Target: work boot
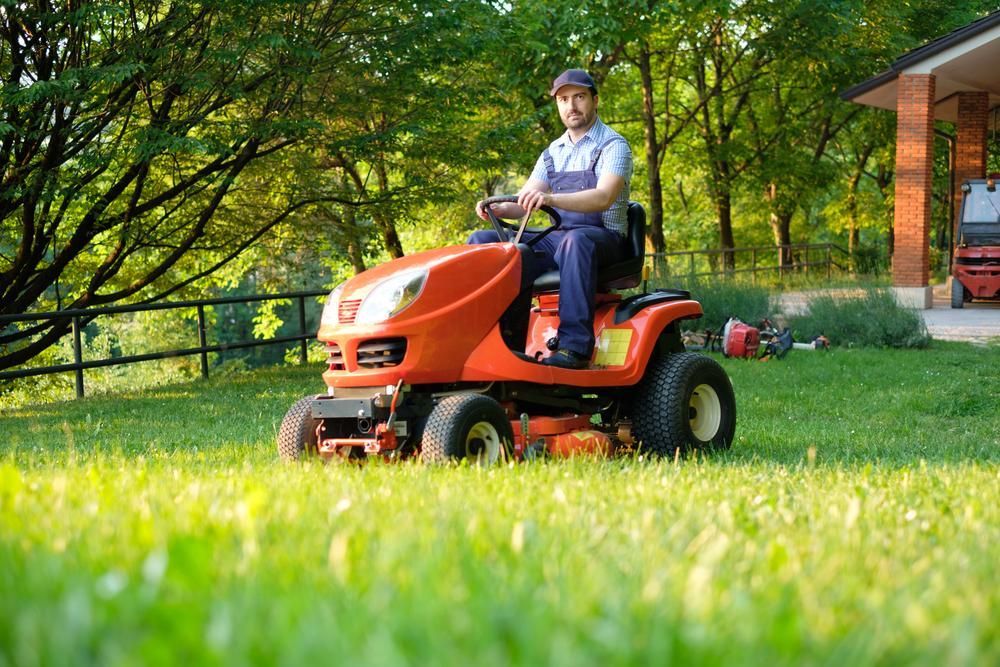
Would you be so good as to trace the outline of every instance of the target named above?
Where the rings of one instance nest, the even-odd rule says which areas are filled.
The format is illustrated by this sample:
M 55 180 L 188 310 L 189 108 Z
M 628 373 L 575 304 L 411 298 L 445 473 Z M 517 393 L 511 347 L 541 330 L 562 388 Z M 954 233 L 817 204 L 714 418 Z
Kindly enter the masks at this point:
M 571 350 L 565 348 L 561 348 L 542 361 L 543 364 L 568 369 L 585 369 L 589 364 L 590 360 L 589 356 L 585 356 Z

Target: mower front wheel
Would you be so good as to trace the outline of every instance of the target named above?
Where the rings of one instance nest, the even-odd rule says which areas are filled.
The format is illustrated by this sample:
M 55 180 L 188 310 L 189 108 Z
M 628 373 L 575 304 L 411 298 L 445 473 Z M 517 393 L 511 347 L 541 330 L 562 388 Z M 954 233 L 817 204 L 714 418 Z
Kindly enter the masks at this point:
M 301 399 L 292 405 L 284 416 L 278 433 L 277 446 L 279 455 L 283 460 L 292 461 L 302 458 L 306 454 L 317 450 L 317 428 L 320 422 L 312 417 L 311 406 L 314 399 L 310 396 Z
M 426 462 L 435 463 L 466 460 L 475 465 L 488 466 L 508 455 L 513 442 L 513 432 L 506 413 L 497 401 L 486 395 L 469 393 L 449 396 L 438 402 L 427 419 L 421 439 L 421 457 Z
M 720 365 L 709 357 L 691 352 L 665 355 L 651 362 L 645 376 L 640 384 L 632 405 L 633 432 L 644 450 L 659 456 L 671 455 L 678 450 L 683 452 L 695 448 L 718 450 L 730 448 L 735 433 L 736 411 L 734 392 L 728 377 Z

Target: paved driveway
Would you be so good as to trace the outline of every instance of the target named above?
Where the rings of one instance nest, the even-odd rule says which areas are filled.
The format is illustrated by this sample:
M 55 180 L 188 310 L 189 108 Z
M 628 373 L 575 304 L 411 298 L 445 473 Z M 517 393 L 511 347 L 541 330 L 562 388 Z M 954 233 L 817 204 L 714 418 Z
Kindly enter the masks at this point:
M 930 334 L 935 339 L 985 342 L 991 339 L 1000 340 L 1000 303 L 979 303 L 967 304 L 961 309 L 952 309 L 949 303 L 943 303 L 936 299 L 933 308 L 921 312 Z

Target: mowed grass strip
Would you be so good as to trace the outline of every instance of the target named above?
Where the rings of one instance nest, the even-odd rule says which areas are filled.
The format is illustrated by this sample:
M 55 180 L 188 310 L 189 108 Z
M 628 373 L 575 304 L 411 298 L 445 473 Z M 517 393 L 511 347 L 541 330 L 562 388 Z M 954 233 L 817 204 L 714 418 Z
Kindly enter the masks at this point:
M 1000 446 L 996 415 L 1000 383 L 999 348 L 938 344 L 926 351 L 793 352 L 782 362 L 723 361 L 736 387 L 740 416 L 734 449 L 711 458 L 548 461 L 486 470 L 399 465 L 280 464 L 274 452 L 273 433 L 291 401 L 321 388 L 317 369 L 275 369 L 227 379 L 19 410 L 0 419 L 0 664 L 304 664 L 516 664 L 591 665 L 646 664 L 1000 664 L 1000 590 L 996 585 L 1000 519 Z

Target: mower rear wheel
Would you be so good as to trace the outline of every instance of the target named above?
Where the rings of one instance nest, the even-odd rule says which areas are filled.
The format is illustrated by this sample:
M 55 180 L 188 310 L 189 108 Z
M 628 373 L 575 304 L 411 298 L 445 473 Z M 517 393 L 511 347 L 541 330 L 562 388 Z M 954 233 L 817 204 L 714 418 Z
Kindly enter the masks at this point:
M 964 287 L 961 282 L 953 277 L 951 283 L 951 307 L 954 309 L 960 309 L 964 307 L 965 292 Z
M 421 441 L 421 456 L 424 461 L 433 463 L 466 460 L 475 465 L 488 466 L 508 455 L 513 441 L 513 432 L 506 413 L 497 401 L 486 395 L 469 393 L 449 396 L 441 400 L 433 409 L 426 422 Z
M 652 362 L 639 386 L 632 404 L 633 434 L 640 443 L 643 450 L 661 456 L 670 455 L 679 450 L 683 452 L 695 448 L 715 450 L 730 448 L 735 432 L 736 410 L 734 393 L 728 377 L 720 365 L 709 357 L 691 352 L 667 355 Z
M 283 460 L 290 461 L 297 460 L 309 453 L 317 450 L 317 429 L 320 420 L 313 419 L 311 411 L 311 404 L 314 399 L 310 396 L 301 399 L 292 405 L 284 416 L 278 434 L 277 445 L 279 455 Z

